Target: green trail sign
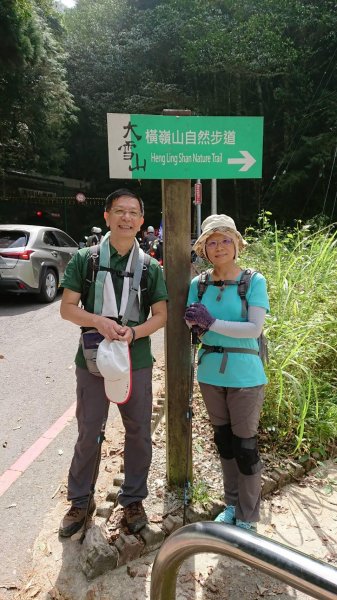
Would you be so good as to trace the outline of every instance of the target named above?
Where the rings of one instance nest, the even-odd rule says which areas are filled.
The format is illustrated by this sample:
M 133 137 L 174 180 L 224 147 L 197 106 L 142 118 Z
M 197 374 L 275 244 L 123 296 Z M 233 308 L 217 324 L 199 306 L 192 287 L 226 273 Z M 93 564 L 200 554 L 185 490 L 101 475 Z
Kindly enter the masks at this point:
M 167 116 L 109 113 L 107 116 L 110 178 L 123 179 L 214 179 L 262 178 L 263 117 L 227 117 Z

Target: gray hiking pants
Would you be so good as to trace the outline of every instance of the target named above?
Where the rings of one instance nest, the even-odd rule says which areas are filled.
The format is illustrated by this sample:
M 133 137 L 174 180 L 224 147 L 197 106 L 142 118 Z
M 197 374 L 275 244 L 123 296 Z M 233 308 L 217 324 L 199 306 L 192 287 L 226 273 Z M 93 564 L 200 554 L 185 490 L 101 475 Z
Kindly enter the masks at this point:
M 226 431 L 226 435 L 231 438 L 224 441 L 224 445 L 230 447 L 235 436 L 241 440 L 253 439 L 257 434 L 259 419 L 264 397 L 264 385 L 247 388 L 235 388 L 215 386 L 199 382 L 201 391 L 212 425 Z M 251 474 L 244 474 L 239 468 L 236 458 L 220 458 L 223 472 L 225 499 L 225 504 L 235 506 L 237 518 L 244 521 L 255 522 L 259 521 L 259 513 L 261 497 L 261 469 Z M 226 428 L 220 428 L 225 425 L 230 426 Z
M 132 372 L 132 392 L 129 400 L 126 404 L 118 406 L 123 422 L 125 430 L 124 459 L 124 467 L 125 479 L 118 497 L 119 503 L 124 507 L 135 501 L 142 500 L 147 497 L 147 481 L 152 455 L 151 426 L 152 404 L 152 367 L 137 370 Z M 77 405 L 76 414 L 78 425 L 78 437 L 75 447 L 68 478 L 68 499 L 75 507 L 86 507 L 99 447 L 98 440 L 103 420 L 107 418 L 110 404 L 105 394 L 103 378 L 93 375 L 85 369 L 76 367 L 77 387 Z

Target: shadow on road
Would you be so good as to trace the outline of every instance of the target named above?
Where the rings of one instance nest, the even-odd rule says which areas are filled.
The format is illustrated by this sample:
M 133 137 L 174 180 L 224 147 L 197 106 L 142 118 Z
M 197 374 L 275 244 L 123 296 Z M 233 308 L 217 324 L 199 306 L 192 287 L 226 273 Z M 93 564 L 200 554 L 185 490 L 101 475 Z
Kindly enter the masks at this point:
M 0 316 L 2 317 L 18 315 L 43 309 L 49 306 L 49 303 L 38 302 L 36 295 L 32 294 L 6 294 L 0 293 Z M 60 290 L 54 302 L 60 302 L 62 294 L 62 290 Z

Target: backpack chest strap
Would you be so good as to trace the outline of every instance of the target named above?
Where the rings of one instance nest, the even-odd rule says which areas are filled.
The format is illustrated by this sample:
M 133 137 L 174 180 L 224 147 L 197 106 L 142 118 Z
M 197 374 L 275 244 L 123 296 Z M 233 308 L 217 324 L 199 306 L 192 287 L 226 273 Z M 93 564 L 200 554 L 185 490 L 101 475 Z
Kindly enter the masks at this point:
M 247 320 L 248 314 L 248 304 L 246 296 L 250 283 L 251 279 L 257 271 L 251 269 L 247 269 L 242 272 L 239 280 L 221 280 L 215 281 L 211 280 L 211 269 L 203 272 L 199 275 L 197 287 L 198 298 L 198 302 L 201 302 L 203 296 L 208 286 L 212 285 L 216 287 L 220 287 L 220 292 L 216 300 L 221 301 L 221 292 L 228 286 L 237 286 L 237 290 L 241 301 L 241 317 L 245 320 Z
M 121 319 L 123 326 L 130 320 L 137 322 L 139 319 L 139 304 L 137 296 L 144 264 L 144 254 L 140 249 L 137 240 L 135 239 L 127 261 L 126 269 L 121 271 L 117 276 L 117 270 L 111 269 L 110 260 L 110 232 L 106 233 L 100 246 L 98 270 L 96 275 L 95 286 L 94 314 L 106 314 Z M 118 310 L 114 283 L 120 274 L 123 282 L 119 309 Z M 112 277 L 107 279 L 108 272 Z
M 205 351 L 199 356 L 198 365 L 200 365 L 203 357 L 210 353 L 218 353 L 223 354 L 223 357 L 220 366 L 219 372 L 223 374 L 226 368 L 228 359 L 228 353 L 252 354 L 257 356 L 260 354 L 257 350 L 246 348 L 231 347 L 213 346 L 205 344 L 201 344 L 201 349 Z
M 134 273 L 132 272 L 120 270 L 117 270 L 112 268 L 104 267 L 100 266 L 98 270 L 101 271 L 105 271 L 109 272 L 113 275 L 120 277 L 132 278 L 134 275 Z

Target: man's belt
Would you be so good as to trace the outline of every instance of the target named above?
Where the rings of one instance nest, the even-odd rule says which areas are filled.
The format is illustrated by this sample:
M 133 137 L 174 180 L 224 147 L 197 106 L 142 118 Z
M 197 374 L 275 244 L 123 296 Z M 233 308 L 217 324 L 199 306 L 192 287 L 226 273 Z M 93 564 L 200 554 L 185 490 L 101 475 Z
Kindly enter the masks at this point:
M 259 355 L 258 350 L 251 349 L 247 348 L 231 347 L 213 346 L 205 344 L 202 344 L 200 349 L 205 351 L 200 355 L 198 362 L 199 366 L 203 357 L 210 353 L 218 353 L 223 354 L 223 356 L 220 367 L 219 372 L 223 374 L 226 368 L 228 357 L 228 353 L 237 353 Z

